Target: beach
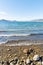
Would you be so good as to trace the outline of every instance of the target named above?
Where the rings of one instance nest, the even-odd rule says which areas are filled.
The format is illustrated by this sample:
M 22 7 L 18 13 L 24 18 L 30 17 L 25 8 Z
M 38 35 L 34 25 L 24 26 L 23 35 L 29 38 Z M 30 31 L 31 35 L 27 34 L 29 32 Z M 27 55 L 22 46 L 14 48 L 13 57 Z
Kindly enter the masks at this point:
M 38 22 L 33 23 L 35 22 L 10 22 L 12 23 L 8 22 L 7 24 L 11 23 L 10 24 L 10 26 L 6 26 L 5 27 L 6 23 L 4 23 L 5 28 L 4 26 L 4 32 L 3 30 L 1 31 L 0 32 L 0 63 L 3 64 L 8 61 L 10 63 L 15 62 L 14 58 L 15 60 L 15 57 L 18 58 L 19 62 L 18 61 L 18 65 L 20 65 L 20 63 L 24 62 L 25 64 L 26 60 L 27 58 L 29 63 L 29 60 L 33 61 L 31 62 L 36 64 L 35 65 L 37 65 L 36 62 L 37 64 L 38 60 L 36 58 L 37 62 L 34 61 L 33 59 L 34 55 L 38 56 L 40 59 L 41 56 L 42 59 L 43 55 L 43 24 L 41 21 L 40 23 Z M 32 63 L 28 64 L 31 65 L 31 64 Z M 25 59 L 25 63 L 24 61 Z M 4 20 L 4 22 L 5 22 L 5 21 Z M 1 22 L 1 24 L 2 24 L 2 23 Z M 22 25 L 21 26 L 21 24 L 22 24 Z M 33 25 L 32 26 L 32 24 L 33 24 Z M 41 25 L 40 26 L 40 24 L 41 24 Z M 8 27 L 9 27 L 9 28 L 8 29 Z M 17 60 L 17 59 L 16 58 L 16 60 Z M 16 62 L 16 64 L 17 64 L 17 63 Z M 6 64 L 5 63 L 5 65 L 6 65 Z M 11 65 L 12 65 L 12 64 L 11 63 Z M 24 65 L 24 64 L 23 63 L 23 65 Z M 40 56 L 40 57 L 39 57 L 39 56 Z
M 43 55 L 43 40 L 34 40 L 34 41 L 33 40 L 12 40 L 5 43 L 4 44 L 0 44 L 0 53 L 1 55 L 0 56 L 4 57 L 0 59 L 0 60 L 3 59 L 3 60 L 10 59 L 10 56 L 7 58 L 8 55 L 11 54 L 11 56 L 12 56 L 11 59 L 12 59 L 12 57 L 14 58 L 13 55 L 17 54 L 17 55 L 19 55 L 19 52 L 18 51 L 20 51 L 21 52 L 21 49 L 22 49 L 22 52 L 25 47 L 25 49 L 29 49 L 29 48 L 32 48 L 33 49 L 35 48 L 35 50 L 37 52 L 37 54 Z M 7 53 L 6 50 L 10 48 L 12 50 Z M 3 54 L 5 54 L 5 57 L 4 56 Z M 13 51 L 16 50 L 16 52 Z M 24 54 L 22 54 L 20 56 Z M 39 51 L 41 51 L 39 52 Z M 23 49 L 22 48 L 23 48 Z M 13 50 L 12 49 L 13 49 Z M 2 51 L 2 52 L 1 52 Z M 2 54 L 1 53 L 2 53 Z M 6 54 L 7 54 L 7 55 Z M 5 58 L 6 57 L 6 58 Z M 5 58 L 5 59 L 4 58 Z
M 0 44 L 0 62 L 2 62 L 3 60 L 3 62 L 7 61 L 11 62 L 10 61 L 14 62 L 12 60 L 16 58 L 14 57 L 18 57 L 20 63 L 23 57 L 26 61 L 27 58 L 33 59 L 34 54 L 35 55 L 38 55 L 43 56 L 43 40 L 35 40 L 37 41 L 33 40 L 35 41 L 31 40 L 12 40 L 10 41 L 9 41 L 3 44 Z M 34 51 L 30 54 L 29 55 L 28 57 L 26 53 L 28 52 L 24 50 L 29 50 L 30 48 Z M 34 63 L 37 65 L 35 61 Z M 37 62 L 38 64 L 38 61 Z M 30 65 L 31 65 L 31 64 L 30 63 Z

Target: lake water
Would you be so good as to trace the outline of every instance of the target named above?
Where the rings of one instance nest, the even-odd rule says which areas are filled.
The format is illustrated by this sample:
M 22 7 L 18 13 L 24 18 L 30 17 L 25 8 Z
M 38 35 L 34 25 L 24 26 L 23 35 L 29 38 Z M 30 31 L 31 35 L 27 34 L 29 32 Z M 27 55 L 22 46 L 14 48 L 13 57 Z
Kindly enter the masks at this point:
M 30 22 L 24 21 L 26 22 L 20 21 L 6 21 L 8 20 L 4 21 L 5 20 L 1 21 L 0 22 L 0 42 L 4 42 L 9 40 L 22 39 L 32 39 L 30 38 L 37 39 L 38 38 L 39 39 L 43 39 L 43 22 Z M 33 36 L 34 37 L 30 36 L 28 35 L 30 35 L 33 34 L 38 34 Z

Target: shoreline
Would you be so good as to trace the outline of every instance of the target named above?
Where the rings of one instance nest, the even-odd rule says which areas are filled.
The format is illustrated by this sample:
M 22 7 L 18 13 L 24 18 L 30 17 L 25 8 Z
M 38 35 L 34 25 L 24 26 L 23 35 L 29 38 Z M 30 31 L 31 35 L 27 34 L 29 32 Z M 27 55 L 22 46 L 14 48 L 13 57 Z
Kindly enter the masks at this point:
M 0 45 L 11 46 L 23 46 L 34 45 L 39 45 L 43 44 L 43 40 L 11 40 L 4 43 L 1 43 Z

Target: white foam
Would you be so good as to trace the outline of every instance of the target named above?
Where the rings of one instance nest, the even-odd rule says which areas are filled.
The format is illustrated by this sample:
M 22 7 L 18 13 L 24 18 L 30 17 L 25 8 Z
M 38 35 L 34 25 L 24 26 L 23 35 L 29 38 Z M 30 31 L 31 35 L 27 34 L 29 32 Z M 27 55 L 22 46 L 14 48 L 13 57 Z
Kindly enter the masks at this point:
M 29 34 L 1 34 L 0 36 L 27 36 L 31 34 Z

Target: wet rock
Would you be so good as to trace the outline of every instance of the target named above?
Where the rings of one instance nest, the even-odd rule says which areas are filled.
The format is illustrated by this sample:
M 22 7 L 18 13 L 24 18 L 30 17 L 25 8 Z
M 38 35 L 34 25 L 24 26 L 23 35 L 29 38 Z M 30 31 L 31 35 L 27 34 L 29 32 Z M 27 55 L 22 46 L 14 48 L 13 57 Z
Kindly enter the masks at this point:
M 38 55 L 34 55 L 33 60 L 35 61 L 39 61 L 40 60 L 40 56 Z

